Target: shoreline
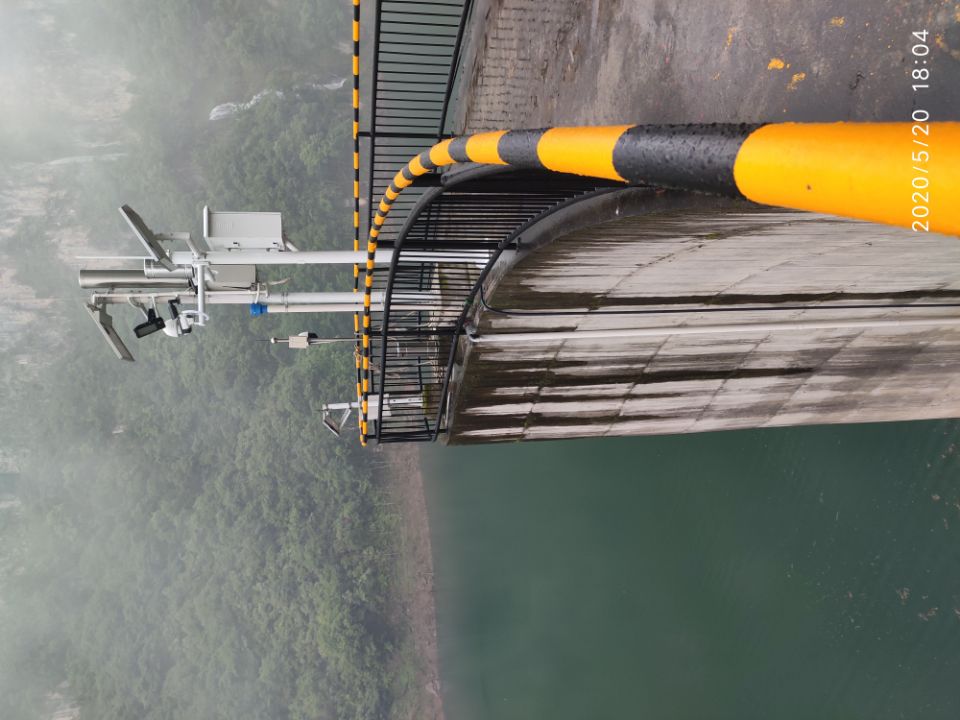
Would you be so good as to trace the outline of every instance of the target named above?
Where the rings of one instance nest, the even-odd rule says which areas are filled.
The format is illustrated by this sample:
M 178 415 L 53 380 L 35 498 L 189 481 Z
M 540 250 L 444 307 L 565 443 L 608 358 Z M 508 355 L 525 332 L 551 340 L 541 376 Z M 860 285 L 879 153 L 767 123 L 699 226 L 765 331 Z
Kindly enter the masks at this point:
M 398 535 L 397 589 L 398 593 L 397 624 L 405 630 L 407 636 L 396 658 L 401 670 L 413 674 L 398 695 L 393 717 L 414 720 L 445 720 L 440 683 L 431 537 L 419 451 L 415 445 L 396 445 L 379 451 L 385 465 L 385 484 L 396 505 L 399 514 Z

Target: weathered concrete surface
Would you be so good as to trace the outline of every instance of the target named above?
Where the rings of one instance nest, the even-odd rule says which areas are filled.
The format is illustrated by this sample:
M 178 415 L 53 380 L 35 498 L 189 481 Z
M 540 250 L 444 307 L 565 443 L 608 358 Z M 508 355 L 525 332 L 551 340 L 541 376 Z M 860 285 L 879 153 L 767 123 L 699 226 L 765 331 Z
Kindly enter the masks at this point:
M 714 0 L 478 0 L 457 127 L 467 131 L 573 124 L 804 121 L 908 121 L 913 108 L 926 108 L 934 120 L 960 120 L 960 2 L 953 0 Z M 932 311 L 899 309 L 784 310 L 795 305 L 956 302 L 960 286 L 960 240 L 784 211 L 757 212 L 756 206 L 667 193 L 618 209 L 587 213 L 594 229 L 554 221 L 525 236 L 521 255 L 505 258 L 489 282 L 487 302 L 496 309 L 574 312 L 563 316 L 536 316 L 482 311 L 476 318 L 480 333 L 756 321 L 804 317 L 871 318 Z M 474 346 L 465 353 L 453 399 L 451 443 L 619 434 L 668 433 L 793 424 L 855 422 L 960 416 L 960 333 L 954 328 L 747 334 L 720 339 L 706 336 L 594 343 L 581 341 L 502 348 Z M 914 31 L 929 30 L 931 89 L 915 94 L 912 86 Z M 638 315 L 636 309 L 729 308 L 709 315 Z M 738 313 L 745 303 L 781 309 Z M 956 316 L 958 308 L 933 311 Z
M 869 120 L 907 121 L 914 106 L 925 107 L 936 120 L 960 119 L 960 3 L 955 0 L 652 0 L 481 0 L 476 9 L 472 51 L 466 71 L 472 82 L 459 109 L 458 127 L 469 131 L 568 124 Z M 917 96 L 911 88 L 913 31 L 930 30 L 930 89 Z
M 960 315 L 960 241 L 939 235 L 913 235 L 894 229 L 809 214 L 756 210 L 745 205 L 701 208 L 696 198 L 648 193 L 649 204 L 628 210 L 639 214 L 571 232 L 544 229 L 554 239 L 537 248 L 539 237 L 528 238 L 534 250 L 507 260 L 477 319 L 479 334 L 793 321 L 804 319 L 870 319 Z M 590 341 L 580 339 L 499 347 L 471 346 L 456 396 L 450 439 L 453 443 L 614 435 L 672 433 L 769 426 L 960 416 L 960 327 L 808 330 Z M 688 310 L 681 314 L 645 314 L 654 310 Z M 943 302 L 938 310 L 916 306 Z

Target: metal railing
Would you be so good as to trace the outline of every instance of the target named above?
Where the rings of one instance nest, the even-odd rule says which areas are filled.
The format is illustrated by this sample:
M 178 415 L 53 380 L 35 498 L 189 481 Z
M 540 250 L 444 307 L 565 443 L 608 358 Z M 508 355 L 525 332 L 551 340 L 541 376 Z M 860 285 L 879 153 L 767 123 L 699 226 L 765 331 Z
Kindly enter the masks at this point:
M 373 288 L 385 291 L 384 310 L 371 315 L 372 334 L 370 396 L 379 398 L 371 434 L 380 442 L 433 441 L 446 430 L 446 411 L 458 339 L 481 284 L 500 253 L 515 246 L 519 233 L 559 208 L 601 191 L 612 183 L 566 175 L 509 172 L 501 168 L 469 168 L 421 177 L 397 198 L 378 236 L 378 246 L 395 249 L 390 267 L 376 268 Z M 375 0 L 369 74 L 360 82 L 368 99 L 367 127 L 361 130 L 367 202 L 364 233 L 368 233 L 379 200 L 400 167 L 420 152 L 448 136 L 451 99 L 463 51 L 465 31 L 473 0 Z M 436 261 L 423 262 L 424 255 L 436 255 Z
M 377 274 L 374 286 L 386 292 L 385 310 L 372 318 L 379 331 L 373 338 L 372 394 L 379 394 L 380 417 L 375 421 L 372 434 L 380 442 L 433 441 L 446 430 L 446 410 L 458 340 L 479 288 L 502 251 L 514 248 L 521 233 L 556 210 L 596 194 L 611 191 L 614 184 L 575 176 L 504 172 L 501 168 L 479 168 L 445 175 L 443 185 L 426 190 L 398 233 L 389 272 Z M 393 310 L 394 302 L 414 295 L 429 298 L 416 310 Z M 438 261 L 426 264 L 419 260 L 426 253 L 436 253 Z
M 377 202 L 398 169 L 412 156 L 447 136 L 450 100 L 463 49 L 464 32 L 473 4 L 472 0 L 375 0 L 370 73 L 362 85 L 368 89 L 369 109 L 367 126 L 360 134 L 365 146 L 367 216 L 366 233 Z M 381 230 L 380 245 L 388 247 L 424 190 L 422 185 L 412 188 L 396 201 L 393 212 Z

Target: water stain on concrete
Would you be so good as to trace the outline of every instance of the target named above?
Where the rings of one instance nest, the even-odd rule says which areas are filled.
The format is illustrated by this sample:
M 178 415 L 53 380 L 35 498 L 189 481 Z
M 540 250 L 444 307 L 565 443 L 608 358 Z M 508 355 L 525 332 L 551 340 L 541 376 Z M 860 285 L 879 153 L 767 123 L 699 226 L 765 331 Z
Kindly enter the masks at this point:
M 931 53 L 931 86 L 926 109 L 938 118 L 960 118 L 960 85 L 952 81 L 960 54 L 960 22 L 954 0 L 877 0 L 853 5 L 847 0 L 825 0 L 814 5 L 800 0 L 760 3 L 749 0 L 718 0 L 708 3 L 668 3 L 654 0 L 488 0 L 489 18 L 467 68 L 475 80 L 463 110 L 462 127 L 469 131 L 568 124 L 803 121 L 902 121 L 910 117 L 914 100 L 910 84 L 900 82 L 911 43 L 910 31 L 914 25 L 928 27 L 940 52 Z M 805 72 L 807 77 L 791 90 L 778 73 L 765 70 L 773 58 Z M 849 87 L 859 73 L 866 79 L 853 95 Z

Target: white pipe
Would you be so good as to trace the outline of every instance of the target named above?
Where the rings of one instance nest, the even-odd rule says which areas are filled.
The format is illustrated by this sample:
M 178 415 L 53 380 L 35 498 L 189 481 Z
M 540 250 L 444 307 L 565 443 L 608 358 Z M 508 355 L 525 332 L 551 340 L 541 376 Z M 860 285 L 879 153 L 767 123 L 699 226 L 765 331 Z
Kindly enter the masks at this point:
M 290 252 L 255 250 L 243 250 L 241 251 L 211 251 L 203 254 L 202 258 L 211 265 L 305 265 L 309 264 L 332 265 L 366 265 L 367 253 L 363 251 L 302 251 Z M 425 263 L 466 263 L 484 266 L 488 262 L 489 254 L 485 251 L 476 252 L 466 251 L 439 251 L 435 252 L 415 251 L 404 251 L 401 257 L 404 262 Z M 169 254 L 174 265 L 191 265 L 196 259 L 191 252 L 176 251 Z M 393 249 L 379 249 L 375 255 L 375 263 L 381 267 L 389 267 L 393 257 Z
M 266 305 L 267 314 L 286 313 L 324 313 L 347 312 L 357 312 L 361 307 L 355 304 L 336 304 L 324 303 L 322 304 L 292 304 L 288 305 L 276 304 Z M 371 312 L 383 312 L 383 304 L 371 304 Z
M 267 314 L 280 313 L 333 313 L 337 312 L 356 313 L 361 309 L 362 305 L 352 304 L 336 304 L 330 303 L 304 304 L 269 304 L 265 305 Z M 391 311 L 419 311 L 424 309 L 423 305 L 419 304 L 391 303 Z M 371 303 L 371 312 L 383 312 L 385 306 L 381 303 Z
M 363 306 L 363 294 L 351 292 L 305 293 L 279 293 L 271 295 L 265 292 L 257 293 L 253 291 L 209 291 L 205 293 L 206 304 L 225 305 L 247 304 L 254 302 L 273 306 L 278 305 L 317 304 L 348 307 L 353 310 Z M 158 300 L 177 299 L 187 302 L 194 302 L 194 294 L 189 292 L 166 292 L 160 290 L 151 292 L 94 293 L 95 298 L 114 303 L 125 303 L 131 299 L 154 299 Z M 422 310 L 441 301 L 443 297 L 437 293 L 410 293 L 393 293 L 392 304 L 393 309 Z M 371 304 L 382 307 L 385 300 L 385 294 L 382 290 L 371 293 Z
M 573 340 L 590 340 L 679 336 L 760 333 L 822 329 L 854 329 L 897 328 L 931 326 L 960 326 L 960 317 L 929 317 L 865 320 L 820 320 L 755 323 L 645 328 L 629 328 L 606 330 L 580 330 L 557 332 L 537 332 L 481 334 L 472 333 L 468 336 L 472 344 L 499 345 L 517 343 L 531 343 Z
M 206 316 L 206 263 L 198 263 L 194 266 L 196 274 L 195 280 L 196 288 L 196 297 L 197 313 L 196 324 L 201 327 L 205 326 Z
M 384 396 L 384 407 L 422 406 L 422 399 L 419 397 L 393 397 L 389 393 Z M 322 404 L 321 409 L 325 411 L 333 411 L 351 409 L 359 409 L 361 403 L 354 401 L 352 402 L 330 403 Z M 368 403 L 379 402 L 379 394 L 371 394 L 368 399 Z
M 298 292 L 261 295 L 258 301 L 265 305 L 329 304 L 346 305 L 353 307 L 362 307 L 364 303 L 364 297 L 363 293 L 345 292 L 322 292 L 316 293 Z M 441 294 L 435 293 L 407 292 L 409 293 L 393 293 L 392 298 L 392 307 L 403 308 L 425 309 L 441 301 Z M 386 298 L 385 292 L 381 291 L 371 292 L 371 305 L 383 306 Z
M 186 275 L 182 275 L 171 273 L 164 277 L 149 277 L 139 270 L 81 270 L 79 274 L 79 286 L 84 289 L 143 288 L 153 291 L 163 289 L 178 288 L 187 289 L 192 275 L 192 270 L 188 267 Z
M 212 251 L 204 254 L 203 259 L 211 265 L 298 265 L 315 264 L 342 265 L 365 264 L 367 257 L 366 252 L 342 251 L 306 251 L 290 252 L 255 250 L 243 250 L 241 251 Z M 169 254 L 174 265 L 190 265 L 196 260 L 190 252 L 177 251 Z M 389 263 L 392 257 L 392 250 L 378 250 L 376 256 L 376 263 Z
M 262 295 L 259 302 L 269 305 L 280 304 L 298 304 L 309 303 L 324 304 L 328 303 L 358 305 L 363 306 L 363 293 L 345 292 L 293 292 L 289 293 L 279 292 Z M 385 292 L 379 291 L 371 293 L 371 302 L 383 304 Z

